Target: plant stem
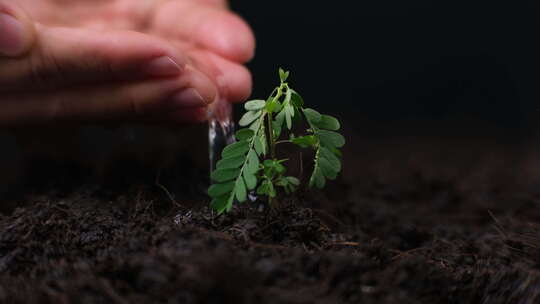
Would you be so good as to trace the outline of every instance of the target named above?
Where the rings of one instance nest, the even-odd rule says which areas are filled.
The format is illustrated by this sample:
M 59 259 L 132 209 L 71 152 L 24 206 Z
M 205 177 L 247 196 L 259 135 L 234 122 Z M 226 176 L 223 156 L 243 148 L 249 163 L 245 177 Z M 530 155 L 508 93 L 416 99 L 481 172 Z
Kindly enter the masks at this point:
M 267 115 L 267 121 L 268 135 L 270 151 L 272 159 L 274 159 L 276 156 L 276 141 L 274 132 L 272 124 L 272 116 L 269 112 L 270 115 Z
M 268 112 L 266 119 L 265 117 L 267 124 L 267 130 L 268 128 L 267 135 L 267 140 L 271 157 L 273 160 L 275 157 L 275 153 L 276 155 L 275 148 L 275 144 L 276 146 L 274 132 L 272 124 L 273 118 L 272 112 Z M 273 199 L 269 194 L 268 197 L 268 203 L 271 208 L 272 208 L 273 203 Z

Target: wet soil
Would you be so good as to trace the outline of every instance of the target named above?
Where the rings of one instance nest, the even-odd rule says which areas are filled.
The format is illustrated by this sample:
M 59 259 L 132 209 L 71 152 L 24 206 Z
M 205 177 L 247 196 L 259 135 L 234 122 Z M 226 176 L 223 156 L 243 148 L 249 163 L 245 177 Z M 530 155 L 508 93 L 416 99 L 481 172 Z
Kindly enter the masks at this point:
M 206 171 L 182 160 L 180 169 L 164 170 L 156 183 L 156 173 L 131 165 L 116 167 L 105 182 L 90 182 L 77 170 L 54 171 L 49 162 L 35 164 L 40 170 L 31 181 L 4 197 L 0 209 L 0 303 L 378 303 L 511 303 L 532 304 L 540 301 L 540 143 L 535 139 L 513 142 L 482 136 L 364 136 L 361 130 L 353 130 L 345 154 L 344 175 L 322 192 L 302 192 L 285 200 L 276 212 L 261 211 L 257 203 L 239 206 L 226 216 L 217 217 L 207 208 L 208 200 L 204 195 Z

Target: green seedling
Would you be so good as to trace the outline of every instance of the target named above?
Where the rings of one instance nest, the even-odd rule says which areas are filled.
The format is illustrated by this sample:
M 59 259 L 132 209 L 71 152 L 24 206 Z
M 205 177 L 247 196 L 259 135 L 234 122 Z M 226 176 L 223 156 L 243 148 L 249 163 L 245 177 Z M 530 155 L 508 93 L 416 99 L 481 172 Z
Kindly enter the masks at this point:
M 309 187 L 324 188 L 327 180 L 334 180 L 342 169 L 340 148 L 345 145 L 345 138 L 337 132 L 340 128 L 340 123 L 336 118 L 321 114 L 315 110 L 305 107 L 302 97 L 288 85 L 289 72 L 279 68 L 280 85 L 274 89 L 269 98 L 265 100 L 250 100 L 244 106 L 246 112 L 239 121 L 239 125 L 244 128 L 237 131 L 235 135 L 237 142 L 226 146 L 221 153 L 221 159 L 216 165 L 216 170 L 210 175 L 213 183 L 207 191 L 212 200 L 211 206 L 219 214 L 230 211 L 235 202 L 242 203 L 248 201 L 248 194 L 253 191 L 260 197 L 265 198 L 271 207 L 279 192 L 292 193 L 300 186 L 300 181 L 297 177 L 287 176 L 286 159 L 278 159 L 276 150 L 280 144 L 293 144 L 304 149 L 311 149 L 314 153 L 314 160 L 313 169 L 309 181 Z M 302 126 L 305 130 L 304 134 L 297 136 L 293 132 Z

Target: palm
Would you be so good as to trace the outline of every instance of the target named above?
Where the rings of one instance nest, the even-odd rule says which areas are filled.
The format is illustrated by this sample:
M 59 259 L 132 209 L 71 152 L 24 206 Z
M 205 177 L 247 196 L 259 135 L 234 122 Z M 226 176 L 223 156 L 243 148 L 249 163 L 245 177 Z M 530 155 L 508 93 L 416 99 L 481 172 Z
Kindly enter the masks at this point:
M 149 16 L 148 11 L 152 9 L 156 1 L 133 1 L 119 0 L 97 1 L 90 1 L 84 0 L 74 1 L 42 0 L 44 1 L 26 0 L 20 0 L 19 4 L 25 8 L 36 20 L 45 24 L 55 26 L 75 26 L 97 28 L 106 28 L 125 29 L 143 31 L 147 29 L 143 25 Z M 146 2 L 146 7 L 142 4 Z

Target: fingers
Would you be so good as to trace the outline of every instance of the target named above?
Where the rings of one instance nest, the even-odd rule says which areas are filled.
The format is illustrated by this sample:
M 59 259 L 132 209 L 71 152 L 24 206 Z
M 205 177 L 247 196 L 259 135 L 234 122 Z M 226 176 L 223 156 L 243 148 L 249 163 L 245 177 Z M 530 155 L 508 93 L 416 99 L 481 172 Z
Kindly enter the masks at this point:
M 59 91 L 45 95 L 38 98 L 33 94 L 18 94 L 6 95 L 2 97 L 2 111 L 0 111 L 0 127 L 26 125 L 59 124 L 71 122 L 79 123 L 90 122 L 130 122 L 134 121 L 153 122 L 197 122 L 205 119 L 204 112 L 208 102 L 216 99 L 217 92 L 215 88 L 207 77 L 194 69 L 187 67 L 183 74 L 176 78 L 162 79 L 132 83 L 86 87 Z
M 211 5 L 215 7 L 221 8 L 225 8 L 225 9 L 229 8 L 229 2 L 226 0 L 190 0 L 197 3 L 207 4 L 205 5 Z
M 35 32 L 33 23 L 27 14 L 21 9 L 12 3 L 5 1 L 0 1 L 0 57 L 5 56 L 17 57 L 27 53 L 31 48 L 34 42 Z
M 231 102 L 243 102 L 251 95 L 252 89 L 252 76 L 248 69 L 242 65 L 223 58 L 211 52 L 204 50 L 192 50 L 189 52 L 195 67 L 203 72 L 211 78 L 218 86 L 220 97 Z
M 176 0 L 163 3 L 157 9 L 152 23 L 153 27 L 161 34 L 179 39 L 190 41 L 195 44 L 218 54 L 226 59 L 240 63 L 244 63 L 250 60 L 254 56 L 255 44 L 255 38 L 249 26 L 239 17 L 227 10 L 224 10 L 215 6 L 203 5 L 194 1 L 180 1 Z
M 0 58 L 0 90 L 37 89 L 53 89 L 91 83 L 102 83 L 110 81 L 122 81 L 155 77 L 170 77 L 180 75 L 188 59 L 176 50 L 168 43 L 158 38 L 139 33 L 127 31 L 96 31 L 85 29 L 49 27 L 39 25 L 36 31 L 36 43 L 26 56 L 14 58 Z

